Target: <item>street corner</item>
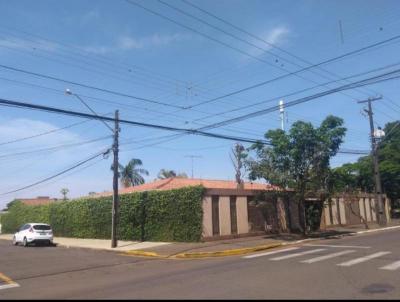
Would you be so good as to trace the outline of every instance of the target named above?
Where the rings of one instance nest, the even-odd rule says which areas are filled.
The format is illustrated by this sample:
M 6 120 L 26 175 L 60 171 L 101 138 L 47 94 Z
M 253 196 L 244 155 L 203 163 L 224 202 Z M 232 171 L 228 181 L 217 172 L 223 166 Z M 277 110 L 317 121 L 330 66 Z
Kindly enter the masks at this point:
M 11 279 L 11 278 L 0 272 L 0 290 L 3 290 L 13 288 L 20 287 L 20 285 Z

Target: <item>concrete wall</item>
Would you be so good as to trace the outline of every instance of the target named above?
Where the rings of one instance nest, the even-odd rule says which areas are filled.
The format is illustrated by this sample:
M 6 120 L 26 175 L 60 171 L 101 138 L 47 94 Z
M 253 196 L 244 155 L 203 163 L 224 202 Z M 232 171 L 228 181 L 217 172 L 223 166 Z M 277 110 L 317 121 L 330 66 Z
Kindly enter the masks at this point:
M 220 235 L 222 236 L 231 234 L 231 227 L 230 206 L 230 197 L 228 196 L 220 196 L 219 199 L 219 217 Z
M 332 225 L 331 217 L 330 216 L 329 205 L 328 201 L 325 201 L 324 204 L 323 213 L 325 225 L 326 226 Z
M 372 222 L 376 221 L 376 213 L 374 195 L 362 193 L 357 197 L 355 201 L 346 200 L 346 198 L 342 197 L 333 197 L 332 200 L 331 206 L 329 206 L 329 202 L 325 201 L 326 206 L 323 209 L 322 215 L 325 226 L 336 225 L 340 224 L 344 225 L 352 223 L 347 219 L 346 212 L 348 210 L 350 202 L 356 203 L 359 209 L 356 214 L 360 216 L 364 221 L 368 222 Z M 385 203 L 385 210 L 388 221 L 390 220 L 390 200 L 384 197 Z M 332 212 L 332 219 L 331 221 L 330 214 L 330 209 Z M 353 206 L 354 211 L 357 207 L 357 206 Z M 339 212 L 337 209 L 337 205 L 339 205 Z
M 338 200 L 335 198 L 333 199 L 332 200 L 331 206 L 332 210 L 332 220 L 333 218 L 332 224 L 337 225 L 339 224 L 339 219 L 338 214 L 339 216 L 337 204 Z
M 202 237 L 209 237 L 213 235 L 212 224 L 212 205 L 211 196 L 205 196 L 203 199 L 202 205 L 203 213 L 203 228 Z
M 338 202 L 339 204 L 339 210 L 340 222 L 343 226 L 344 225 L 347 223 L 346 219 L 345 206 L 344 202 L 344 198 L 339 198 Z
M 238 196 L 236 201 L 237 219 L 238 234 L 245 234 L 249 232 L 248 212 L 247 209 L 247 196 Z

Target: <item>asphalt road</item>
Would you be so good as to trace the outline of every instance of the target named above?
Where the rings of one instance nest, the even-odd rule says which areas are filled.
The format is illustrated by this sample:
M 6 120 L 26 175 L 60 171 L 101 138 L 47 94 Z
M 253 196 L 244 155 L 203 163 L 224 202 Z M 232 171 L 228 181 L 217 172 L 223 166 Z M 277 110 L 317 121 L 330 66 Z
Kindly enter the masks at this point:
M 109 252 L 57 247 L 15 247 L 9 242 L 0 239 L 0 272 L 20 285 L 19 287 L 0 289 L 0 299 L 94 299 L 98 298 L 121 299 L 186 299 L 244 299 L 274 299 L 278 298 L 309 299 L 350 299 L 354 298 L 379 299 L 398 299 L 400 295 L 400 230 L 387 231 L 342 238 L 316 241 L 306 244 L 245 256 L 237 256 L 213 259 L 185 260 L 172 260 L 154 259 L 124 256 Z

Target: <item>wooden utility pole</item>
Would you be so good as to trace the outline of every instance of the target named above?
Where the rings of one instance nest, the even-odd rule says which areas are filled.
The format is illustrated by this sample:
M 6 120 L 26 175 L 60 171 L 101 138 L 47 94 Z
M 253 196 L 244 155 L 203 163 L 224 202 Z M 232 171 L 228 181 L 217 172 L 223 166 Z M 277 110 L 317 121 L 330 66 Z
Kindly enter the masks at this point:
M 382 191 L 380 175 L 379 168 L 378 151 L 378 147 L 376 139 L 373 118 L 373 114 L 371 102 L 382 99 L 381 95 L 380 97 L 370 98 L 362 101 L 358 101 L 358 103 L 368 103 L 368 109 L 364 109 L 365 112 L 368 113 L 370 126 L 370 130 L 372 151 L 373 168 L 374 172 L 375 190 L 375 204 L 378 222 L 380 226 L 384 226 L 387 224 L 387 220 L 386 216 L 385 209 L 382 198 Z
M 119 112 L 117 109 L 115 112 L 114 141 L 113 146 L 113 153 L 114 157 L 113 164 L 113 191 L 112 214 L 112 222 L 111 247 L 113 248 L 117 247 L 117 237 L 118 215 L 118 207 L 119 203 L 118 188 L 118 168 L 119 164 L 118 157 L 119 148 L 118 144 L 119 136 Z

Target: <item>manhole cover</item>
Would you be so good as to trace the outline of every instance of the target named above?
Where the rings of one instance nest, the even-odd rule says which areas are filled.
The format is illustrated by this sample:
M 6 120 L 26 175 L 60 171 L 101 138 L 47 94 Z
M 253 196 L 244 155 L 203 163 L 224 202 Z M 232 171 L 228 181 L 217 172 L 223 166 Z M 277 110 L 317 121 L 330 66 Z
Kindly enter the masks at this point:
M 379 293 L 385 293 L 393 290 L 394 288 L 392 285 L 388 284 L 384 284 L 374 283 L 376 284 L 371 284 L 363 288 L 362 291 L 364 293 L 374 294 Z

